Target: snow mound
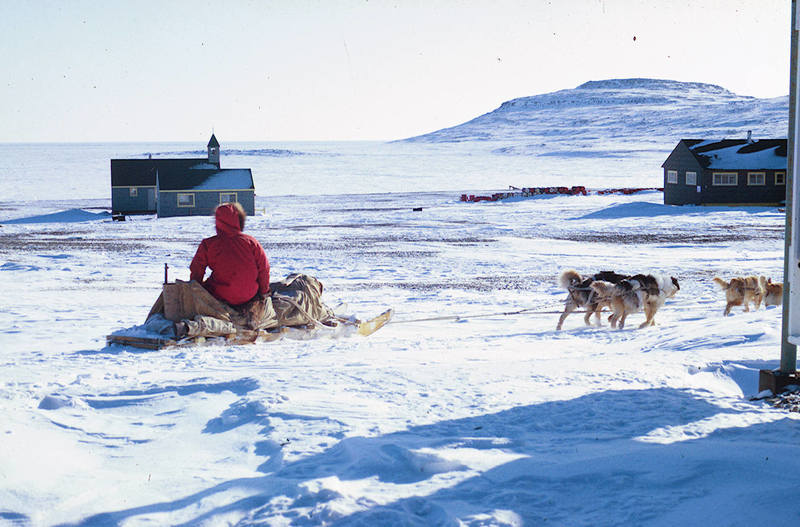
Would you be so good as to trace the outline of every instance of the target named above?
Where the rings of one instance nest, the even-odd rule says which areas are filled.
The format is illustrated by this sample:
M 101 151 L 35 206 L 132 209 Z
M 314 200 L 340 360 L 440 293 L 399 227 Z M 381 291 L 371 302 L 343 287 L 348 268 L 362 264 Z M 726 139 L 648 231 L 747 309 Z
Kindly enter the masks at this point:
M 774 208 L 766 207 L 723 207 L 693 206 L 689 205 L 681 206 L 669 205 L 647 202 L 629 202 L 615 205 L 574 218 L 572 220 L 591 219 L 608 219 L 638 217 L 672 216 L 698 214 L 704 215 L 718 212 L 745 211 L 753 213 L 759 213 L 774 210 Z
M 38 406 L 39 409 L 44 410 L 56 410 L 62 408 L 85 408 L 87 405 L 81 401 L 71 397 L 53 394 L 43 397 Z
M 106 211 L 96 213 L 81 209 L 71 209 L 54 213 L 18 218 L 2 222 L 5 224 L 25 224 L 48 223 L 73 223 L 93 221 L 111 219 L 111 214 Z

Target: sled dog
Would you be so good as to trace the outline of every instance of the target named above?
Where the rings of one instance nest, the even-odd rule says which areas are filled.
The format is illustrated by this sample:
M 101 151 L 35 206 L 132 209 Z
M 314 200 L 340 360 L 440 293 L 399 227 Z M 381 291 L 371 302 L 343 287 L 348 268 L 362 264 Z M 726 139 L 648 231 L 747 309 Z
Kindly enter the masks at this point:
M 586 308 L 584 319 L 585 325 L 591 325 L 590 319 L 593 313 L 600 324 L 600 314 L 603 307 L 609 306 L 606 298 L 595 291 L 589 285 L 598 280 L 614 284 L 628 277 L 611 271 L 602 271 L 596 274 L 584 278 L 574 270 L 566 270 L 560 275 L 559 284 L 568 291 L 565 308 L 559 319 L 556 330 L 561 330 L 565 319 L 572 312 L 580 308 Z
M 612 327 L 623 329 L 628 315 L 635 312 L 644 311 L 646 320 L 638 327 L 642 328 L 656 324 L 653 317 L 666 300 L 672 297 L 679 291 L 680 287 L 676 278 L 662 275 L 648 275 L 638 274 L 614 284 L 600 281 L 593 282 L 590 287 L 598 293 L 610 298 L 609 303 L 612 313 L 609 318 Z
M 771 278 L 768 278 L 765 284 L 765 290 L 764 303 L 765 307 L 772 305 L 779 306 L 782 304 L 783 290 L 783 283 L 779 282 L 772 282 Z
M 712 280 L 719 285 L 725 293 L 726 297 L 726 305 L 723 316 L 727 316 L 735 306 L 743 306 L 745 313 L 750 311 L 749 304 L 753 303 L 755 310 L 759 308 L 765 296 L 767 280 L 763 275 L 759 277 L 751 275 L 746 277 L 735 277 L 726 282 L 723 278 L 716 277 Z

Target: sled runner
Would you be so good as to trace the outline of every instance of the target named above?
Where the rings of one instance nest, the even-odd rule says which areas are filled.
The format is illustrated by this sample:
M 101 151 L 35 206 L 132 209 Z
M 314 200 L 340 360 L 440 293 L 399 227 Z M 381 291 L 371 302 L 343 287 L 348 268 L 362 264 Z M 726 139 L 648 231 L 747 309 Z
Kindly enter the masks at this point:
M 234 345 L 276 341 L 283 338 L 302 339 L 349 336 L 356 333 L 363 336 L 370 335 L 385 325 L 392 317 L 394 311 L 390 308 L 374 318 L 364 321 L 351 317 L 338 316 L 321 301 L 322 285 L 316 278 L 294 273 L 282 281 L 270 284 L 270 296 L 253 300 L 240 306 L 230 306 L 215 298 L 197 282 L 183 282 L 165 283 L 161 294 L 151 309 L 144 324 L 117 331 L 107 336 L 107 344 L 156 350 L 170 347 L 230 344 Z

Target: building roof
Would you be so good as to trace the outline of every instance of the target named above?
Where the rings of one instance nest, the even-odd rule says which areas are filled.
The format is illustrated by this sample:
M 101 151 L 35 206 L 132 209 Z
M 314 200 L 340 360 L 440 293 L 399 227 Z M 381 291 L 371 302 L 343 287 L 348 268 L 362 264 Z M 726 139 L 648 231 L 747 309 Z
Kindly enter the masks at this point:
M 216 165 L 208 163 L 208 158 L 202 158 L 139 159 L 111 159 L 111 186 L 156 186 L 156 171 L 165 169 L 185 171 L 193 169 L 217 169 Z
M 254 185 L 251 169 L 200 169 L 186 170 L 167 168 L 158 168 L 158 185 L 159 191 L 168 190 L 254 190 Z
M 752 169 L 785 170 L 787 166 L 787 139 L 762 139 L 749 142 L 745 139 L 732 140 L 728 139 L 717 140 L 681 139 L 704 169 Z
M 210 147 L 217 147 L 217 149 L 220 145 L 216 138 L 214 134 L 212 132 L 212 135 L 207 146 Z

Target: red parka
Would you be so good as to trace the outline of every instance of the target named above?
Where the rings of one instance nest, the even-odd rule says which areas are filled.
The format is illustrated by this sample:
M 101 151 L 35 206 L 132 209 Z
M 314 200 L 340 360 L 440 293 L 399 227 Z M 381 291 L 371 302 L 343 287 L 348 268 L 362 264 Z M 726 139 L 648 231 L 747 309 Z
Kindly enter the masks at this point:
M 215 297 L 231 305 L 240 305 L 250 300 L 258 293 L 265 295 L 269 294 L 269 263 L 264 250 L 256 239 L 242 232 L 238 214 L 232 205 L 226 204 L 217 208 L 215 214 L 217 235 L 203 240 L 200 245 L 190 265 L 191 279 L 200 282 Z M 207 266 L 213 271 L 210 277 L 203 283 Z

